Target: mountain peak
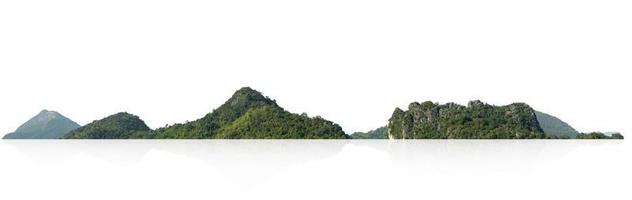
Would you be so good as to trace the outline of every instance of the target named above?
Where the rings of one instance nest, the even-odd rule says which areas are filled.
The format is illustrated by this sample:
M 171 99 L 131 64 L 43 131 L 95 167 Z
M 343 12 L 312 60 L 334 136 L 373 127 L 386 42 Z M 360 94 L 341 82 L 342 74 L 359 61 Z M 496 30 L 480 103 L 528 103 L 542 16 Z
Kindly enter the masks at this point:
M 266 98 L 262 93 L 256 90 L 249 87 L 242 87 L 233 94 L 232 98 L 244 97 L 248 97 L 248 99 L 259 99 Z
M 79 127 L 79 125 L 73 121 L 65 117 L 57 112 L 44 109 L 45 110 L 40 111 L 37 115 L 33 117 L 16 129 L 16 131 L 5 136 L 4 138 L 9 139 L 54 139 L 59 138 L 70 131 L 75 129 Z
M 252 93 L 250 92 L 261 93 L 256 90 L 251 88 L 251 87 L 246 86 L 244 87 L 243 87 L 236 91 L 235 93 Z
M 58 117 L 62 117 L 62 115 L 55 111 L 50 111 L 45 109 L 41 111 L 40 112 L 40 113 L 33 118 L 35 119 L 46 120 L 50 120 Z
M 227 104 L 231 107 L 241 107 L 245 106 L 248 107 L 248 105 L 255 104 L 261 104 L 272 105 L 276 106 L 276 102 L 265 96 L 260 92 L 249 87 L 243 87 L 235 92 L 232 97 L 228 100 Z

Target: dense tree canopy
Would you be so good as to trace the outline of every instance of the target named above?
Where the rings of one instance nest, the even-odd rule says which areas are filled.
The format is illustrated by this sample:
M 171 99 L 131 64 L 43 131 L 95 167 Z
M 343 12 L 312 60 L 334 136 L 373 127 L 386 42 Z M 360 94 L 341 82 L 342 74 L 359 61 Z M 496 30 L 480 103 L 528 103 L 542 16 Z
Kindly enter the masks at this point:
M 388 127 L 384 126 L 373 130 L 369 131 L 365 133 L 363 132 L 357 132 L 352 134 L 351 137 L 353 139 L 388 139 L 388 137 L 387 130 L 388 132 Z
M 127 139 L 133 137 L 131 136 L 137 137 L 140 135 L 148 135 L 151 130 L 139 117 L 125 112 L 121 112 L 96 121 L 74 130 L 64 136 L 65 139 Z
M 344 139 L 349 137 L 342 130 L 340 126 L 324 119 L 317 117 L 311 118 L 305 115 L 300 115 L 287 112 L 274 101 L 255 90 L 246 87 L 239 90 L 224 104 L 199 120 L 183 124 L 178 124 L 156 130 L 152 137 L 157 138 L 186 138 L 209 139 L 320 139 Z
M 607 135 L 603 133 L 597 132 L 592 132 L 590 133 L 581 133 L 576 136 L 577 139 L 624 139 L 623 135 L 619 134 L 620 133 L 615 133 L 610 136 Z

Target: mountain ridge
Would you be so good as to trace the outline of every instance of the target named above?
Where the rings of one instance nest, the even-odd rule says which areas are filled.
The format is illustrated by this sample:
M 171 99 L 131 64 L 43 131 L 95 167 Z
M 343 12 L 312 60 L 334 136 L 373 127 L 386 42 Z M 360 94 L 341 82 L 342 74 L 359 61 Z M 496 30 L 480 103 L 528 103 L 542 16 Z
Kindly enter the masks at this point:
M 525 103 L 514 103 L 502 106 L 490 105 L 478 100 L 471 101 L 465 106 L 454 103 L 439 104 L 430 101 L 410 103 L 406 111 L 396 107 L 387 125 L 365 133 L 359 131 L 348 136 L 340 126 L 319 116 L 311 117 L 304 113 L 299 115 L 288 111 L 278 105 L 276 101 L 249 87 L 243 87 L 234 92 L 223 104 L 200 118 L 190 122 L 179 123 L 152 130 L 138 116 L 124 112 L 114 114 L 80 127 L 77 123 L 71 130 L 48 139 L 216 139 L 384 139 L 388 138 L 395 139 L 574 139 L 624 139 L 622 134 L 586 133 L 579 133 L 569 125 L 558 118 L 535 110 Z M 15 132 L 36 132 L 37 128 L 46 127 L 47 122 L 57 120 L 71 120 L 54 111 L 43 110 L 20 127 Z M 9 133 L 2 138 L 9 139 L 16 136 L 16 133 Z M 28 124 L 41 124 L 38 126 L 32 126 Z

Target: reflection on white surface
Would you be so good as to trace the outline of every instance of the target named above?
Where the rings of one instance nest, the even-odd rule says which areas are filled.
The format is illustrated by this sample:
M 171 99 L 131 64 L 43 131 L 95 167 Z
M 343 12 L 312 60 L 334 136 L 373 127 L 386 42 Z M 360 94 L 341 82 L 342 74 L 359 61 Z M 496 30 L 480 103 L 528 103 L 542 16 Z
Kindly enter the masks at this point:
M 0 166 L 2 195 L 18 196 L 27 199 L 41 199 L 51 197 L 70 199 L 117 199 L 121 198 L 188 199 L 243 199 L 264 198 L 287 199 L 324 199 L 339 198 L 400 199 L 426 197 L 436 199 L 453 198 L 503 199 L 510 195 L 515 199 L 555 198 L 589 199 L 593 198 L 614 199 L 626 199 L 630 197 L 626 186 L 630 179 L 630 147 L 623 141 L 529 140 L 428 140 L 406 141 L 369 140 L 114 140 L 3 140 L 0 144 Z

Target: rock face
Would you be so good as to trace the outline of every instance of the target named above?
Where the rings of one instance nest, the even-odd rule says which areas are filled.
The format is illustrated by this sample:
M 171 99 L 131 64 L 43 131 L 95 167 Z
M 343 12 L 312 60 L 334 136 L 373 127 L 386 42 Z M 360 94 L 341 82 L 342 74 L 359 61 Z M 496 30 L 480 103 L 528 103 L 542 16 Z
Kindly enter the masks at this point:
M 125 112 L 121 112 L 107 117 L 103 119 L 94 121 L 91 123 L 72 131 L 64 136 L 64 139 L 125 139 L 139 137 L 139 135 L 145 135 L 149 134 L 150 128 L 137 116 Z
M 38 114 L 29 120 L 19 127 L 15 132 L 5 135 L 2 139 L 58 139 L 67 133 L 81 126 L 80 125 L 58 113 L 54 111 L 43 110 Z
M 410 104 L 407 111 L 397 108 L 389 121 L 388 130 L 388 137 L 392 139 L 514 139 L 547 138 L 537 121 L 535 112 L 529 105 L 522 103 L 516 103 L 504 106 L 495 106 L 486 104 L 477 100 L 469 102 L 467 107 L 452 103 L 441 105 L 429 101 L 421 103 L 414 102 Z
M 225 103 L 213 111 L 202 118 L 195 121 L 182 124 L 178 124 L 156 130 L 152 138 L 189 139 L 346 139 L 350 137 L 345 134 L 340 126 L 324 119 L 320 117 L 308 117 L 306 114 L 302 115 L 294 114 L 286 111 L 277 104 L 276 101 L 264 96 L 259 92 L 248 87 L 244 87 L 234 93 L 232 97 Z
M 540 125 L 543 130 L 549 137 L 558 138 L 575 138 L 580 133 L 565 122 L 556 117 L 542 112 L 536 111 L 536 116 Z

